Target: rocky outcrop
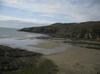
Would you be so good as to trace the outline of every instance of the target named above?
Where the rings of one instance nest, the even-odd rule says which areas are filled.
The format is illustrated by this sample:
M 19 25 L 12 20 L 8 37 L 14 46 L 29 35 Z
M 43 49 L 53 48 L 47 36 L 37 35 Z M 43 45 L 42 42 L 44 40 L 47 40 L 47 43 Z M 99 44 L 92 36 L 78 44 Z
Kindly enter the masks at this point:
M 33 52 L 20 49 L 16 48 L 12 48 L 7 46 L 4 46 L 0 45 L 0 74 L 50 74 L 48 73 L 53 74 L 57 74 L 58 70 L 58 67 L 54 64 L 56 63 L 54 63 L 50 60 L 42 57 L 42 54 Z

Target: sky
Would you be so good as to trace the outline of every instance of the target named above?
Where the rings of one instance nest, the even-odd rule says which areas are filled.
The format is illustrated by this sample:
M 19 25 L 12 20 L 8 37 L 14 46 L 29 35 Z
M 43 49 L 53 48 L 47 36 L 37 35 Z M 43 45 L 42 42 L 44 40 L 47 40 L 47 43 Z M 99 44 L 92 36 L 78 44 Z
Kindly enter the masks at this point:
M 18 20 L 30 22 L 39 23 L 52 23 L 59 22 L 63 23 L 76 22 L 93 21 L 99 21 L 100 19 L 100 0 L 0 0 L 0 20 Z

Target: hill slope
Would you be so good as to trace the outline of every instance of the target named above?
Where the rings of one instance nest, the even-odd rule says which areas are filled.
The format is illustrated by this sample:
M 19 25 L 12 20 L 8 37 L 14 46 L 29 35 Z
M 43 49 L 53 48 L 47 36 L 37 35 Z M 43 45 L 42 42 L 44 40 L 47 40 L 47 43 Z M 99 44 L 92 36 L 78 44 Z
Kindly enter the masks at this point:
M 100 40 L 100 21 L 89 21 L 89 22 L 75 23 L 56 23 L 48 26 L 36 27 L 24 28 L 19 31 L 24 31 L 31 32 L 40 33 L 47 34 L 53 37 L 62 38 L 78 39 L 87 39 L 96 40 Z

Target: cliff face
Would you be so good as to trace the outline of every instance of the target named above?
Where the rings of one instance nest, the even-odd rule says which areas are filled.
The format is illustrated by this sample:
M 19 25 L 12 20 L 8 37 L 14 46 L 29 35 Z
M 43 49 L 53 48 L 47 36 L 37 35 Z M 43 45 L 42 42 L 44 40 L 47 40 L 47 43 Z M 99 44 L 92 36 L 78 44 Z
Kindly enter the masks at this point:
M 31 32 L 40 33 L 47 34 L 53 37 L 65 38 L 76 39 L 87 39 L 96 40 L 100 40 L 100 21 L 97 21 L 93 22 L 89 22 L 75 23 L 56 23 L 49 26 L 36 27 L 26 28 L 21 29 L 20 31 L 24 31 Z

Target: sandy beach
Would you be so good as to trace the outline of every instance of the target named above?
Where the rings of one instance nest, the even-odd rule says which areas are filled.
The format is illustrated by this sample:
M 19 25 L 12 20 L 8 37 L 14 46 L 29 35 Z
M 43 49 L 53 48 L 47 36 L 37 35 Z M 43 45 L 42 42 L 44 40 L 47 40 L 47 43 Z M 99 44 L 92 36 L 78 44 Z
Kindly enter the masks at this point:
M 60 50 L 62 50 L 64 51 L 62 51 L 58 53 L 49 54 L 44 56 L 45 57 L 51 60 L 59 67 L 59 71 L 58 74 L 100 74 L 100 50 L 92 49 L 85 48 L 77 46 L 74 46 L 67 43 L 62 43 L 62 42 L 58 40 L 59 41 L 53 40 L 49 40 L 43 43 L 41 43 L 35 47 L 45 48 L 43 49 L 47 48 L 45 49 L 53 49 L 57 47 L 59 47 Z M 62 47 L 66 49 L 64 50 L 62 49 Z
M 44 56 L 47 57 L 45 58 L 51 59 L 54 63 L 58 65 L 59 69 L 59 73 L 57 74 L 100 74 L 100 51 L 95 49 L 91 49 L 74 46 L 70 46 L 72 47 L 66 48 L 67 49 L 63 52 L 49 55 Z

